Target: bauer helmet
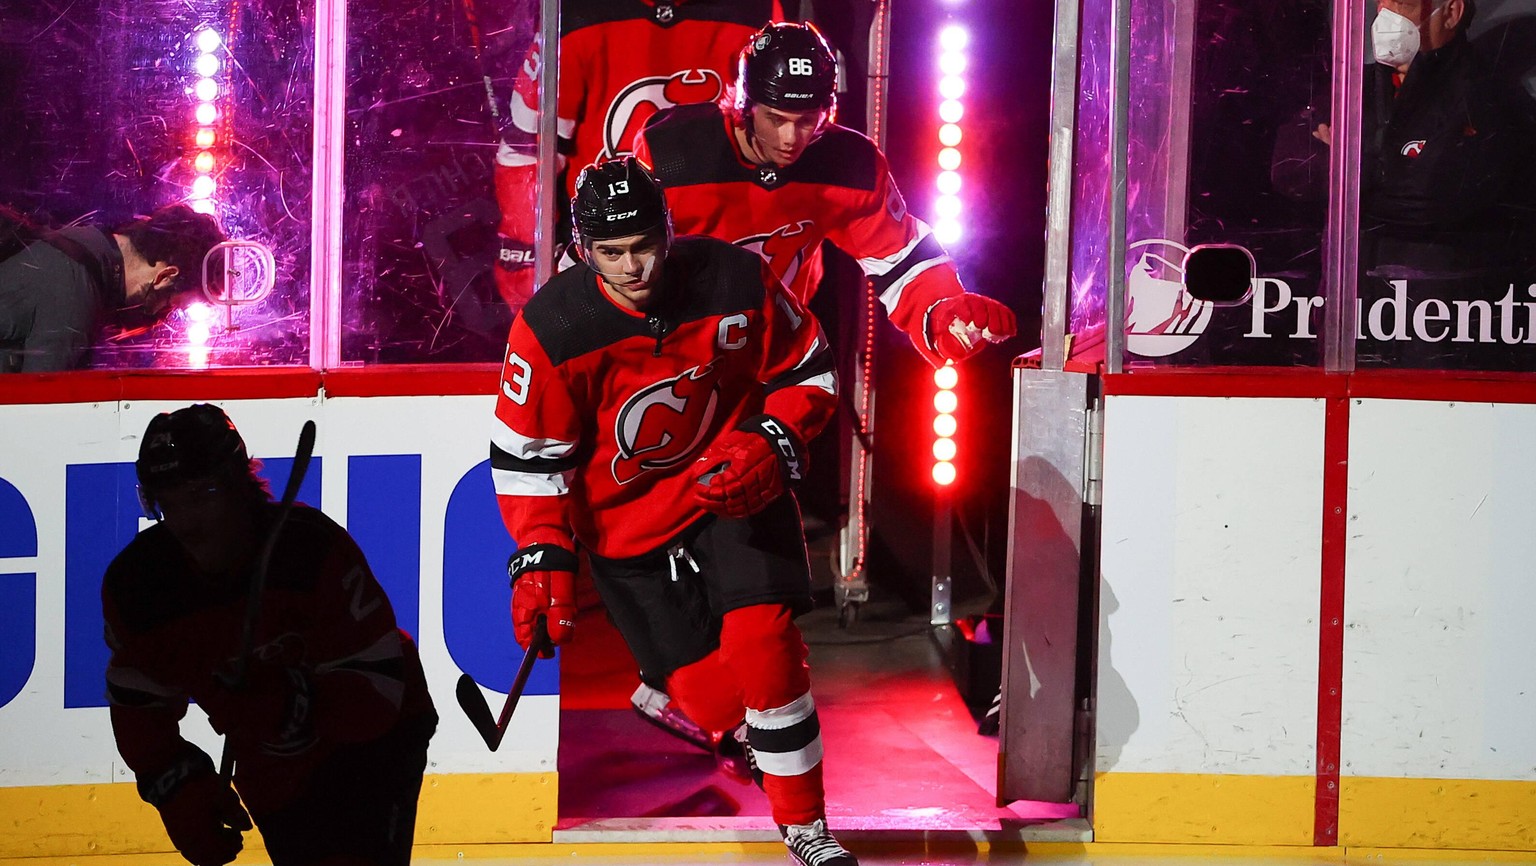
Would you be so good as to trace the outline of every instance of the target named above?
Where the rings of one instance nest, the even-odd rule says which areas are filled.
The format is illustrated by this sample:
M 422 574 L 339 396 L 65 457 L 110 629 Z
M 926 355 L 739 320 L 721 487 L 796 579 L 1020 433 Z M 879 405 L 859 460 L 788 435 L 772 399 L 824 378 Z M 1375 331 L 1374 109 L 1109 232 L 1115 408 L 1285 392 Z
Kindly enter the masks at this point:
M 827 123 L 835 119 L 837 92 L 837 63 L 831 48 L 813 24 L 770 23 L 750 39 L 738 58 L 736 108 L 743 115 L 756 103 L 784 111 L 802 111 L 819 110 L 827 112 Z

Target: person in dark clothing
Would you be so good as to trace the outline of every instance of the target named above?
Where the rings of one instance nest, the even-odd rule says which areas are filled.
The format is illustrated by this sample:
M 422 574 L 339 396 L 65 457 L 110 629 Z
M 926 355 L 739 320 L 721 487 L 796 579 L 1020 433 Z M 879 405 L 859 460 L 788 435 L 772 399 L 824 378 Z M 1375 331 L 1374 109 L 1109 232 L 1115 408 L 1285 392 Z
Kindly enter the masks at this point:
M 110 230 L 89 226 L 69 227 L 43 234 L 0 262 L 0 372 L 46 372 L 88 367 L 91 347 L 104 326 L 115 320 L 156 322 L 178 306 L 187 294 L 201 289 L 202 260 L 208 251 L 226 239 L 214 218 L 177 203 Z
M 284 519 L 229 418 L 216 406 L 200 404 L 155 416 L 145 431 L 136 465 L 145 512 L 159 522 L 139 533 L 107 567 L 101 594 L 110 659 L 105 677 L 114 737 L 143 799 L 157 809 L 173 845 L 193 866 L 222 866 L 236 857 L 254 821 L 273 866 L 408 866 L 429 739 L 438 723 L 416 647 L 397 622 L 389 600 L 348 532 L 318 510 L 295 504 Z M 190 697 L 205 711 L 235 762 L 232 780 L 216 771 L 211 757 L 180 734 Z M 251 637 L 245 638 L 251 582 L 265 569 Z
M 1536 151 L 1536 106 L 1517 82 L 1501 74 L 1470 42 L 1466 32 L 1475 12 L 1473 0 L 1377 0 L 1371 35 L 1373 61 L 1364 72 L 1361 114 L 1358 271 L 1357 296 L 1363 312 L 1356 352 L 1360 365 L 1437 369 L 1530 369 L 1524 327 L 1516 314 L 1536 260 L 1536 173 L 1529 155 Z M 1295 199 L 1320 203 L 1326 199 L 1332 132 L 1325 113 L 1314 113 L 1280 131 L 1271 176 L 1277 190 Z
M 1529 224 L 1531 189 L 1530 155 L 1536 148 L 1531 100 L 1514 82 L 1502 77 L 1474 50 L 1465 33 L 1475 11 L 1473 0 L 1379 0 L 1372 30 L 1373 63 L 1365 70 L 1362 115 L 1361 199 L 1362 263 L 1413 273 L 1460 272 L 1492 266 L 1511 252 L 1513 238 Z M 1319 201 L 1325 198 L 1331 128 L 1323 111 L 1308 112 L 1280 135 L 1271 176 L 1276 188 L 1293 198 Z

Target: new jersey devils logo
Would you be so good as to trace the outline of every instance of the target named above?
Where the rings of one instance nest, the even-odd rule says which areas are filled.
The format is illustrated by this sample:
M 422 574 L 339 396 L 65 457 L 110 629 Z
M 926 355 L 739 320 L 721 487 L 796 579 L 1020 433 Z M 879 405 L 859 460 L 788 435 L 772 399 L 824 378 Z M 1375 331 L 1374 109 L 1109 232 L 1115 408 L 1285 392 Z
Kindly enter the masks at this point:
M 667 76 L 652 76 L 639 79 L 623 87 L 609 105 L 604 121 L 604 147 L 601 158 L 610 159 L 629 153 L 635 136 L 651 116 L 659 111 L 673 106 L 713 101 L 719 98 L 725 89 L 720 74 L 711 69 L 685 69 Z
M 810 220 L 801 220 L 791 224 L 782 226 L 769 233 L 742 238 L 734 243 L 760 255 L 786 286 L 792 285 L 805 258 L 807 249 L 812 239 L 809 231 L 815 223 Z
M 692 453 L 708 433 L 719 401 L 714 364 L 692 367 L 678 376 L 644 387 L 628 399 L 618 413 L 615 424 L 615 434 L 619 452 L 612 462 L 613 475 L 618 484 L 626 484 L 649 470 L 673 466 L 692 458 Z

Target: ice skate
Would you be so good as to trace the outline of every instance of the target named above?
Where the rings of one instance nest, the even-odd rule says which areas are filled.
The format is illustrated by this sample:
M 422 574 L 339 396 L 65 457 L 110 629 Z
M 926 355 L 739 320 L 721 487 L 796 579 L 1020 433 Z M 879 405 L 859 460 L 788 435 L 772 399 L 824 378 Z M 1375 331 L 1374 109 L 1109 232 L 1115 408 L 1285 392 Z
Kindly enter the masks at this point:
M 780 831 L 794 861 L 802 866 L 858 866 L 858 860 L 840 844 L 829 832 L 824 819 L 817 819 L 809 824 L 799 825 L 780 825 Z
M 641 718 L 672 735 L 708 752 L 717 753 L 726 733 L 706 731 L 674 707 L 668 695 L 641 682 L 631 697 L 632 707 Z
M 721 770 L 744 783 L 750 781 L 761 790 L 763 786 L 763 775 L 756 762 L 754 754 L 747 739 L 747 725 L 742 723 L 728 733 L 721 739 L 716 755 Z

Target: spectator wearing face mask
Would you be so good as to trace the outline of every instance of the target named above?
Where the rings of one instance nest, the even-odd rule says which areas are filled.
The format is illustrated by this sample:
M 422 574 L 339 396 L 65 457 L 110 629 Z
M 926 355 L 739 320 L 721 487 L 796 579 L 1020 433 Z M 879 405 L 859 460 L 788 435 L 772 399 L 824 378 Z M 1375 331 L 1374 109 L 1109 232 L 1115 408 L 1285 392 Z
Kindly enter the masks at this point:
M 1531 204 L 1529 156 L 1536 151 L 1531 100 L 1516 83 L 1500 77 L 1470 43 L 1466 33 L 1475 13 L 1474 0 L 1378 0 L 1370 34 L 1373 61 L 1365 72 L 1362 117 L 1361 199 L 1362 260 L 1432 271 L 1460 271 L 1485 266 L 1515 246 L 1514 235 L 1528 227 Z M 1331 129 L 1324 112 L 1315 110 L 1280 135 L 1271 177 L 1278 190 L 1295 198 L 1321 200 L 1326 192 Z

